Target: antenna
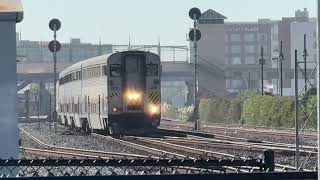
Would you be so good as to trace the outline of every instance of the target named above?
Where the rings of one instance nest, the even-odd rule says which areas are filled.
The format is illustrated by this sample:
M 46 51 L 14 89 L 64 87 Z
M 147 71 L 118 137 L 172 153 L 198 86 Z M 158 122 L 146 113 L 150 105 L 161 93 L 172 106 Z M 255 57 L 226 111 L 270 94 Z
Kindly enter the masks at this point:
M 99 44 L 98 55 L 101 56 L 102 54 L 102 49 L 101 36 L 99 36 Z
M 160 36 L 158 36 L 158 54 L 161 60 L 161 49 L 160 40 Z
M 131 50 L 131 41 L 130 36 L 129 34 L 129 39 L 128 50 Z

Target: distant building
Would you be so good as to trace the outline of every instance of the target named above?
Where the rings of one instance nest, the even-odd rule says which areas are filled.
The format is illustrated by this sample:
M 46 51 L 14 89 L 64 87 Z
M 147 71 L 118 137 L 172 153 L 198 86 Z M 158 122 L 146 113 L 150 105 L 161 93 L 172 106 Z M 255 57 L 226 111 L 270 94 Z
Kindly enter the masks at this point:
M 198 44 L 199 64 L 208 63 L 218 67 L 224 70 L 226 82 L 225 89 L 229 94 L 236 94 L 245 89 L 261 89 L 261 67 L 259 63 L 261 56 L 261 45 L 263 48 L 263 58 L 265 59 L 264 72 L 264 87 L 265 91 L 271 91 L 276 95 L 278 92 L 277 87 L 278 78 L 277 74 L 278 70 L 276 61 L 271 59 L 279 56 L 279 41 L 283 40 L 283 50 L 285 58 L 284 66 L 284 89 L 285 95 L 293 95 L 293 75 L 294 49 L 298 49 L 300 61 L 302 60 L 303 42 L 303 34 L 307 33 L 307 39 L 308 59 L 313 60 L 317 59 L 316 26 L 316 21 L 310 18 L 307 10 L 305 9 L 302 11 L 298 10 L 295 17 L 285 18 L 281 20 L 260 19 L 256 22 L 224 22 L 226 17 L 211 9 L 203 13 L 199 21 L 199 29 L 202 33 L 202 37 Z M 190 40 L 191 54 L 191 61 L 194 61 L 193 42 Z M 315 65 L 310 64 L 308 66 L 310 72 Z M 217 84 L 216 86 L 222 86 Z
M 283 40 L 283 51 L 284 57 L 283 66 L 284 70 L 283 77 L 284 78 L 283 85 L 283 91 L 284 95 L 294 95 L 294 63 L 295 59 L 294 52 L 296 48 L 298 52 L 298 61 L 303 61 L 304 39 L 304 34 L 306 34 L 306 47 L 308 55 L 307 60 L 310 63 L 307 63 L 307 69 L 308 75 L 316 66 L 315 61 L 317 61 L 317 21 L 313 18 L 309 18 L 309 13 L 305 8 L 304 11 L 297 10 L 294 17 L 286 17 L 282 18 L 282 20 L 278 22 L 279 28 L 279 40 Z M 302 76 L 301 72 L 299 72 L 299 90 L 302 90 L 304 84 L 304 80 Z M 310 78 L 315 79 L 315 74 Z M 304 65 L 300 64 L 303 70 Z M 315 80 L 310 80 L 313 82 Z
M 61 50 L 57 53 L 57 57 L 58 61 L 65 62 L 77 62 L 83 60 L 100 55 L 105 54 L 112 53 L 114 47 L 110 44 L 99 44 L 81 43 L 80 39 L 70 39 L 70 43 L 66 43 L 62 44 Z M 17 43 L 17 52 L 19 56 L 23 57 L 23 61 L 28 62 L 50 62 L 54 59 L 52 53 L 48 50 L 48 46 L 49 42 L 47 41 L 34 41 L 22 40 L 20 39 Z

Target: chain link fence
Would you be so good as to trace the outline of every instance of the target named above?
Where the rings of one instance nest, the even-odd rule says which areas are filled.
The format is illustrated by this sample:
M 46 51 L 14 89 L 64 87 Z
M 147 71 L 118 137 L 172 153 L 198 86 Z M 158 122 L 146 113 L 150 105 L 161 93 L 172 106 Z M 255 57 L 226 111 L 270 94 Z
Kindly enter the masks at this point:
M 86 159 L 64 159 L 59 159 L 14 159 L 0 160 L 0 173 L 2 178 L 11 177 L 48 177 L 71 176 L 103 176 L 126 175 L 156 175 L 189 174 L 216 174 L 232 172 L 263 172 L 271 170 L 274 165 L 265 163 L 269 161 L 254 159 L 248 159 L 244 160 L 238 159 L 229 160 L 217 159 L 200 159 L 196 160 L 192 159 L 126 159 L 118 160 L 114 159 L 104 160 L 100 159 L 96 160 Z

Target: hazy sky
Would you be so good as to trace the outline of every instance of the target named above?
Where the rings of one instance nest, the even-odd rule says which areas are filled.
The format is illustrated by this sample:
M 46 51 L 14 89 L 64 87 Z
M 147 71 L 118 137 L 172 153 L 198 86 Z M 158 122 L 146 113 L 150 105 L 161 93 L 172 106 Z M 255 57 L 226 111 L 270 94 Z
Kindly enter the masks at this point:
M 192 22 L 188 15 L 189 8 L 198 7 L 203 12 L 210 8 L 228 17 L 227 21 L 255 21 L 259 18 L 281 19 L 283 17 L 294 16 L 294 10 L 299 9 L 308 8 L 311 16 L 315 18 L 317 10 L 316 0 L 22 0 L 25 14 L 23 22 L 18 25 L 17 30 L 22 32 L 22 39 L 48 41 L 52 39 L 52 33 L 48 27 L 48 23 L 51 18 L 56 17 L 62 21 L 62 27 L 58 34 L 58 39 L 62 42 L 68 42 L 70 38 L 81 38 L 83 42 L 98 43 L 100 35 L 103 43 L 120 44 L 127 44 L 129 35 L 131 36 L 131 44 L 156 44 L 159 36 L 163 45 L 186 45 L 186 35 L 188 28 L 192 26 Z

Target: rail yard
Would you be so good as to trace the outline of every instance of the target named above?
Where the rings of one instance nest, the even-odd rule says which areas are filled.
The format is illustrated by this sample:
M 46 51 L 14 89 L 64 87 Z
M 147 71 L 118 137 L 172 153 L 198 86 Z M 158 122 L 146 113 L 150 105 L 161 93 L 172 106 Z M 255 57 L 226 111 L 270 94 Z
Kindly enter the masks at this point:
M 93 133 L 89 135 L 79 132 L 70 131 L 68 127 L 58 125 L 56 134 L 52 129 L 50 132 L 48 123 L 42 123 L 39 130 L 39 123 L 33 123 L 29 124 L 20 124 L 21 142 L 20 152 L 23 157 L 40 157 L 44 158 L 49 157 L 79 158 L 94 159 L 134 159 L 149 158 L 194 159 L 251 159 L 258 159 L 263 157 L 263 151 L 267 149 L 273 150 L 275 154 L 275 171 L 291 171 L 295 170 L 294 163 L 294 144 L 289 144 L 285 138 L 283 142 L 263 141 L 255 141 L 242 137 L 222 135 L 218 133 L 214 134 L 214 138 L 209 138 L 185 134 L 185 136 L 174 136 L 165 134 L 161 136 L 158 135 L 154 137 L 150 136 L 123 136 L 119 139 L 104 135 Z M 302 145 L 300 155 L 305 162 L 301 169 L 303 171 L 310 171 L 315 170 L 317 162 L 316 159 L 317 155 L 317 151 L 314 146 Z M 227 167 L 227 171 L 236 171 L 237 167 Z M 244 169 L 240 171 L 249 171 Z

